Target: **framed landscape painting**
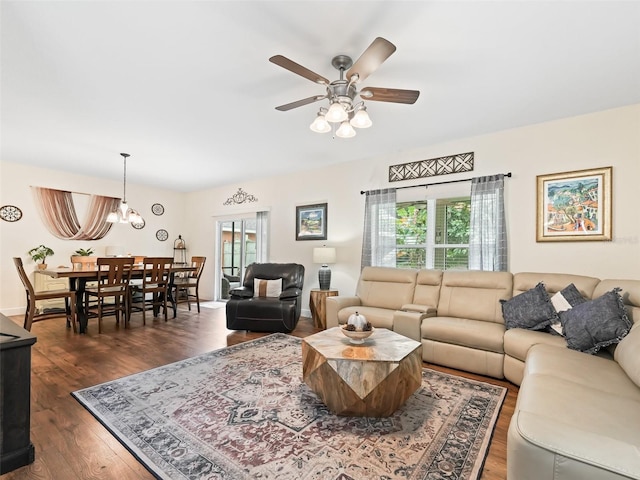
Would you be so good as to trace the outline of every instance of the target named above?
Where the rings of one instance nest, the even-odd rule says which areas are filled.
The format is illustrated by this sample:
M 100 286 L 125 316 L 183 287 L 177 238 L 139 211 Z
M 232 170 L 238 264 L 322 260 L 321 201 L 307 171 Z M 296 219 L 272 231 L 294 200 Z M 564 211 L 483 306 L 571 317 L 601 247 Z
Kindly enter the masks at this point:
M 537 242 L 554 241 L 610 241 L 612 237 L 611 185 L 612 167 L 605 167 L 596 169 L 584 170 L 537 176 L 537 233 L 536 238 Z
M 296 207 L 296 240 L 327 240 L 327 203 L 313 205 L 299 206 Z

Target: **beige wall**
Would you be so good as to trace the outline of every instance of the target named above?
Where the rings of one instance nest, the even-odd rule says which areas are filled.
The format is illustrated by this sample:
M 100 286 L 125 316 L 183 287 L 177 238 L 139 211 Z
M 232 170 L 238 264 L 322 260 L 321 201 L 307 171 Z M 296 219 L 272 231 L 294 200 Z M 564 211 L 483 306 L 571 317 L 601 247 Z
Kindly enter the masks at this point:
M 474 137 L 408 151 L 400 151 L 311 171 L 183 194 L 135 186 L 128 188 L 130 205 L 143 211 L 148 226 L 140 233 L 123 224 L 99 244 L 104 246 L 122 242 L 144 253 L 171 254 L 172 245 L 155 241 L 155 230 L 166 227 L 172 241 L 180 232 L 186 240 L 190 255 L 206 255 L 208 259 L 201 285 L 203 298 L 213 298 L 215 263 L 215 223 L 217 218 L 239 216 L 255 210 L 270 210 L 270 260 L 277 262 L 299 262 L 306 266 L 305 299 L 310 288 L 317 287 L 318 265 L 312 264 L 312 248 L 324 244 L 337 247 L 337 263 L 332 266 L 332 286 L 344 294 L 353 294 L 360 269 L 364 197 L 359 191 L 498 173 L 512 172 L 513 177 L 506 180 L 507 217 L 511 271 L 568 272 L 606 278 L 640 278 L 640 226 L 636 193 L 640 169 L 640 105 L 627 107 Z M 536 175 L 554 173 L 613 165 L 613 242 L 569 242 L 535 243 L 536 207 Z M 54 240 L 39 222 L 28 189 L 30 184 L 115 195 L 121 190 L 120 184 L 99 179 L 75 176 L 2 162 L 1 203 L 19 205 L 25 212 L 25 219 L 17 224 L 0 223 L 0 269 L 1 275 L 0 312 L 24 304 L 23 293 L 16 287 L 18 280 L 11 263 L 12 255 L 25 255 L 28 248 L 47 242 L 56 250 L 55 264 L 65 262 L 69 253 L 86 244 Z M 475 151 L 474 172 L 409 182 L 388 183 L 388 165 L 436 157 L 468 151 Z M 328 241 L 295 241 L 295 206 L 328 202 Z M 459 194 L 468 183 L 449 186 L 402 190 L 403 198 Z M 257 197 L 257 202 L 234 206 L 223 205 L 239 188 Z M 167 214 L 156 218 L 148 209 L 156 201 L 165 204 Z M 327 139 L 340 149 L 340 142 L 357 140 Z
M 400 186 L 490 174 L 512 172 L 513 177 L 506 180 L 507 217 L 511 271 L 568 272 L 606 278 L 640 278 L 640 218 L 637 213 L 636 191 L 640 172 L 640 105 L 627 107 L 459 140 L 411 151 L 397 152 L 297 174 L 244 183 L 187 194 L 188 230 L 196 249 L 205 249 L 213 241 L 215 218 L 238 211 L 269 209 L 271 218 L 270 260 L 279 262 L 296 261 L 306 266 L 305 299 L 309 289 L 318 286 L 317 273 L 319 266 L 312 263 L 312 248 L 326 244 L 337 248 L 337 263 L 332 266 L 332 287 L 340 290 L 341 294 L 353 294 L 360 269 L 364 197 L 359 191 L 394 186 Z M 613 242 L 536 242 L 536 175 L 613 165 Z M 475 151 L 475 172 L 417 181 L 388 183 L 388 165 L 469 151 Z M 295 241 L 295 205 L 328 202 L 328 241 Z M 460 188 L 470 188 L 468 183 L 402 191 L 403 198 L 460 194 Z M 258 202 L 235 207 L 224 207 L 223 202 L 240 188 L 258 198 Z M 203 285 L 212 285 L 214 273 L 210 270 L 204 273 Z M 326 139 L 339 147 L 341 140 Z
M 33 271 L 34 265 L 27 253 L 32 247 L 44 244 L 52 248 L 56 254 L 46 260 L 50 266 L 70 265 L 70 255 L 79 248 L 94 248 L 96 255 L 104 255 L 106 246 L 123 246 L 126 252 L 135 255 L 160 255 L 173 256 L 173 241 L 182 233 L 184 238 L 182 215 L 184 208 L 184 194 L 165 190 L 140 186 L 127 182 L 127 200 L 130 206 L 142 214 L 146 222 L 144 229 L 137 230 L 126 224 L 115 224 L 105 238 L 95 241 L 73 241 L 57 239 L 45 227 L 40 219 L 29 186 L 39 186 L 70 191 L 120 197 L 122 193 L 122 182 L 107 180 L 21 165 L 3 161 L 0 165 L 0 205 L 10 204 L 18 206 L 24 212 L 21 221 L 10 223 L 0 220 L 0 312 L 11 315 L 23 312 L 26 303 L 25 294 L 14 267 L 12 257 L 21 256 L 28 272 Z M 82 223 L 83 201 L 86 207 L 87 196 L 74 195 L 80 219 Z M 152 203 L 162 203 L 165 207 L 165 213 L 161 216 L 154 215 L 151 210 Z M 163 243 L 156 239 L 155 233 L 160 227 L 168 231 L 169 239 Z

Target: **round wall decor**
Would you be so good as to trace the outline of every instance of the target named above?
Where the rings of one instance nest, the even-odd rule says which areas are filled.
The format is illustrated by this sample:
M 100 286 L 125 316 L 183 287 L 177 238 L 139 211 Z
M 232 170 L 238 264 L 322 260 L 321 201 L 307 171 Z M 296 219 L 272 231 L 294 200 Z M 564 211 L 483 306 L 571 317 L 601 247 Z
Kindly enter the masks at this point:
M 10 222 L 16 222 L 22 218 L 22 213 L 21 209 L 16 206 L 10 205 L 5 205 L 0 208 L 0 219 Z
M 135 229 L 137 229 L 139 230 L 144 228 L 146 224 L 145 220 L 143 219 L 142 218 L 140 222 L 131 222 L 131 226 Z
M 163 229 L 159 229 L 156 233 L 156 238 L 160 241 L 166 241 L 168 238 L 168 233 L 167 231 Z
M 163 205 L 159 203 L 156 203 L 152 205 L 151 209 L 154 214 L 159 216 L 163 214 L 164 213 L 164 209 Z

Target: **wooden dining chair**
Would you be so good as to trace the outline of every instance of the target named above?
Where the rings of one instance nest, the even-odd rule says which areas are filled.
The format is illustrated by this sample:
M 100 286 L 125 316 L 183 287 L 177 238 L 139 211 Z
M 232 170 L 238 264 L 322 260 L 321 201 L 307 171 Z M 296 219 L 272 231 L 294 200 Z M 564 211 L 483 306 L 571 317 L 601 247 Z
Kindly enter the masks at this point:
M 174 278 L 173 286 L 174 292 L 173 297 L 177 303 L 182 303 L 186 302 L 188 305 L 188 309 L 191 310 L 191 304 L 192 300 L 196 301 L 198 314 L 200 313 L 199 290 L 199 283 L 204 267 L 207 258 L 203 256 L 193 256 L 191 259 L 191 265 L 197 269 L 193 272 L 190 272 L 189 276 L 180 278 Z
M 30 331 L 33 323 L 49 319 L 65 316 L 72 327 L 74 332 L 76 332 L 76 295 L 74 291 L 67 289 L 61 289 L 35 292 L 32 284 L 24 268 L 21 257 L 14 257 L 13 260 L 26 292 L 27 304 L 23 326 L 25 330 Z M 40 300 L 60 299 L 61 297 L 65 302 L 65 312 L 58 311 L 38 313 L 36 307 L 36 302 Z
M 173 261 L 173 257 L 145 257 L 143 261 L 144 270 L 141 284 L 131 284 L 129 290 L 130 311 L 142 311 L 143 325 L 146 325 L 146 311 L 152 309 L 155 317 L 160 310 L 163 308 L 164 318 L 167 322 L 167 300 L 170 270 Z
M 108 315 L 115 315 L 117 325 L 120 321 L 120 316 L 124 317 L 125 327 L 128 325 L 130 312 L 128 288 L 134 259 L 130 257 L 99 257 L 97 261 L 98 272 L 96 285 L 85 287 L 85 310 L 87 319 L 98 318 L 98 333 L 102 333 L 102 317 Z M 95 304 L 90 303 L 92 299 L 97 300 Z

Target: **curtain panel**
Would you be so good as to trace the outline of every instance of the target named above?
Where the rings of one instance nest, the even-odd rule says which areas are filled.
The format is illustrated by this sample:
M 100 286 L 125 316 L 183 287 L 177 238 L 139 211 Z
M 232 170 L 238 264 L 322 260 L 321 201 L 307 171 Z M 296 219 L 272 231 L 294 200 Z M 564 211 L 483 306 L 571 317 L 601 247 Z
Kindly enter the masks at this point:
M 504 200 L 504 174 L 473 178 L 471 188 L 471 210 L 469 252 L 469 270 L 495 271 L 507 271 L 508 265 L 507 239 Z
M 79 222 L 71 192 L 40 187 L 31 187 L 39 214 L 46 228 L 57 238 L 69 240 L 97 240 L 103 238 L 109 232 L 113 225 L 107 221 L 108 214 L 117 208 L 120 202 L 118 198 L 91 195 L 90 204 L 83 223 Z
M 361 268 L 368 266 L 381 266 L 396 267 L 396 188 L 368 191 L 366 196 L 364 222 L 363 243 L 361 262 Z

